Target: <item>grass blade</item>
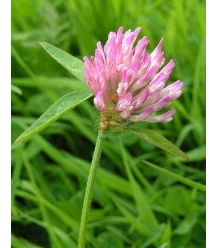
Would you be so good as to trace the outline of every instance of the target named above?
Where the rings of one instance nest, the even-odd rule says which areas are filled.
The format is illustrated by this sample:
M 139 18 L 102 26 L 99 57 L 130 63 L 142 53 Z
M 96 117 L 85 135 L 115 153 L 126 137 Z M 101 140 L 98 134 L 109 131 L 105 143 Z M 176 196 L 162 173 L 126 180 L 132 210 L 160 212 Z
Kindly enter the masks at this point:
M 206 186 L 200 183 L 192 181 L 193 180 L 188 179 L 176 174 L 165 169 L 151 163 L 147 161 L 141 161 L 146 164 L 152 168 L 158 171 L 159 172 L 163 173 L 163 174 L 168 176 L 178 181 L 182 182 L 182 183 L 202 191 L 206 192 Z

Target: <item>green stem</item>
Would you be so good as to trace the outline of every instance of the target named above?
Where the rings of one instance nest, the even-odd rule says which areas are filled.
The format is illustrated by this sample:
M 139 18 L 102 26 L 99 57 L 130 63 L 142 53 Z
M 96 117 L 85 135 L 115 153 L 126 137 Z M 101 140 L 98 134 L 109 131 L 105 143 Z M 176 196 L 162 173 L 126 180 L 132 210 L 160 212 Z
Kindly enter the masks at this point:
M 99 164 L 100 158 L 102 151 L 103 147 L 103 143 L 106 136 L 106 133 L 102 131 L 99 131 L 95 148 L 91 165 L 88 178 L 85 195 L 83 205 L 81 220 L 79 236 L 78 244 L 78 248 L 84 248 L 85 246 L 86 230 L 88 219 L 88 215 L 91 203 L 92 196 L 93 192 L 94 181 L 97 169 Z

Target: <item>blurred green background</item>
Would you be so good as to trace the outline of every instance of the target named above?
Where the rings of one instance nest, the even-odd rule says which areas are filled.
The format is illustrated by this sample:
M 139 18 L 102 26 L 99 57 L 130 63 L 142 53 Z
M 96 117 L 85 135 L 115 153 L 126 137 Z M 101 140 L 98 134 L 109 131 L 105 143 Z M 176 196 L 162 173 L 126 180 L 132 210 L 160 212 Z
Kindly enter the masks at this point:
M 87 89 L 86 85 L 76 79 L 50 57 L 39 44 L 40 41 L 48 42 L 79 58 L 93 55 L 98 39 L 104 44 L 110 31 L 117 31 L 118 27 L 123 26 L 125 31 L 129 29 L 133 30 L 138 26 L 143 27 L 139 37 L 147 36 L 150 41 L 148 52 L 152 51 L 163 36 L 164 38 L 163 49 L 165 53 L 166 62 L 173 57 L 176 66 L 170 79 L 170 83 L 179 79 L 184 82 L 183 95 L 171 105 L 177 109 L 173 121 L 166 124 L 158 124 L 140 123 L 136 126 L 158 130 L 170 140 L 187 153 L 191 161 L 185 161 L 168 154 L 163 151 L 128 133 L 116 134 L 109 134 L 105 146 L 95 184 L 92 208 L 89 216 L 87 248 L 120 248 L 124 247 L 137 248 L 167 248 L 205 248 L 205 193 L 195 188 L 190 187 L 141 162 L 146 160 L 186 178 L 205 184 L 205 67 L 205 0 L 136 0 L 132 1 L 116 0 L 80 0 L 11 0 L 12 18 L 11 22 L 12 38 L 12 122 L 11 126 L 12 136 L 12 204 L 12 248 L 49 248 L 77 248 L 78 230 L 84 193 L 91 159 L 97 134 L 94 130 L 94 124 L 97 114 L 91 99 L 81 104 L 38 135 L 26 142 L 14 144 L 15 139 L 51 105 L 59 98 L 65 94 L 76 90 Z

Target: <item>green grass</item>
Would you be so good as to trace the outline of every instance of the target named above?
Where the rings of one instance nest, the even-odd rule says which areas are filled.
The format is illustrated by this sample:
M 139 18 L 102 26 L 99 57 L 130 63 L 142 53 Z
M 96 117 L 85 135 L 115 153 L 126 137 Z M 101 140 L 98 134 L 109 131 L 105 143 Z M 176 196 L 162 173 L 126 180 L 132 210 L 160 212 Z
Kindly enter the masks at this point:
M 150 41 L 149 52 L 157 45 L 160 39 L 164 37 L 163 49 L 165 53 L 166 61 L 173 58 L 176 64 L 170 82 L 180 79 L 184 82 L 183 95 L 171 105 L 176 108 L 174 120 L 167 124 L 137 123 L 137 128 L 145 128 L 158 130 L 187 154 L 191 161 L 180 159 L 166 153 L 130 133 L 109 134 L 105 144 L 95 184 L 92 207 L 89 219 L 87 241 L 87 248 L 112 247 L 147 248 L 158 248 L 205 247 L 205 206 L 206 202 L 204 188 L 206 182 L 205 163 L 206 156 L 205 107 L 205 1 L 193 0 L 186 1 L 178 0 L 169 1 L 163 0 L 137 0 L 133 1 L 115 0 L 110 1 L 38 0 L 12 0 L 12 18 L 11 22 L 12 36 L 12 136 L 12 179 L 11 183 L 12 205 L 12 248 L 50 247 L 54 248 L 77 247 L 79 225 L 84 194 L 89 168 L 97 135 L 94 126 L 97 115 L 90 98 L 37 135 L 25 142 L 14 144 L 17 137 L 57 100 L 65 94 L 80 90 L 86 90 L 87 86 L 83 84 L 49 56 L 38 42 L 48 42 L 80 59 L 85 55 L 92 56 L 98 40 L 105 42 L 110 31 L 116 31 L 119 26 L 124 26 L 124 30 L 142 27 L 140 37 L 146 35 Z M 152 166 L 143 163 L 144 159 L 152 164 Z M 187 183 L 183 183 L 180 178 L 185 178 Z

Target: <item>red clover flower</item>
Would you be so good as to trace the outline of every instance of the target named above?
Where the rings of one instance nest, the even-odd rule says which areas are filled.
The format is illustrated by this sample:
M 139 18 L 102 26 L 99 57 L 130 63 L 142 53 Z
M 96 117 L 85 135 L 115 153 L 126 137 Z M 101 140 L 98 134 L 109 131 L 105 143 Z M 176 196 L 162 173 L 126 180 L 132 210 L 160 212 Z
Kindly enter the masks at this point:
M 163 69 L 159 70 L 163 65 L 165 60 L 162 48 L 163 38 L 151 54 L 147 53 L 146 48 L 150 41 L 145 37 L 141 38 L 135 47 L 133 45 L 141 29 L 139 26 L 132 33 L 130 29 L 123 34 L 123 27 L 120 27 L 117 32 L 110 32 L 106 43 L 103 48 L 101 42 L 97 42 L 97 48 L 94 56 L 90 58 L 84 57 L 85 79 L 95 97 L 94 102 L 96 108 L 100 111 L 101 119 L 105 128 L 115 126 L 116 121 L 125 124 L 141 121 L 152 122 L 170 122 L 175 111 L 175 108 L 158 115 L 156 113 L 167 106 L 182 94 L 181 89 L 184 83 L 179 80 L 165 87 L 165 85 L 175 65 L 174 61 L 171 59 Z

